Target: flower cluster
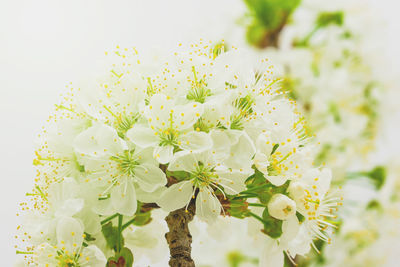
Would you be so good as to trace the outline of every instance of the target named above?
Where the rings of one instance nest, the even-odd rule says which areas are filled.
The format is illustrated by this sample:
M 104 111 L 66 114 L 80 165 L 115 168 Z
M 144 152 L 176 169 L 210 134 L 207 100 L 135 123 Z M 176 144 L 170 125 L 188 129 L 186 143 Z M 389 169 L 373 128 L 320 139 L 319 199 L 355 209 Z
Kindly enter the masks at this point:
M 337 180 L 343 179 L 347 168 L 353 159 L 372 151 L 379 126 L 379 116 L 381 97 L 384 87 L 381 75 L 375 66 L 381 58 L 374 57 L 379 36 L 375 34 L 380 24 L 374 16 L 373 11 L 366 8 L 364 1 L 355 0 L 349 1 L 324 1 L 306 0 L 301 2 L 296 0 L 281 3 L 268 1 L 247 1 L 253 20 L 248 28 L 247 37 L 252 44 L 264 49 L 261 53 L 279 64 L 283 68 L 277 69 L 291 98 L 295 99 L 307 120 L 311 132 L 318 134 L 316 139 L 321 145 L 316 161 L 320 164 L 325 162 L 331 167 Z M 267 13 L 275 14 L 276 23 L 272 25 L 263 19 Z M 287 15 L 282 18 L 278 16 L 280 10 Z
M 267 59 L 255 60 L 234 48 L 225 53 L 222 47 L 201 41 L 188 50 L 179 49 L 172 55 L 154 63 L 143 60 L 134 49 L 118 49 L 109 55 L 114 58 L 111 70 L 101 77 L 78 87 L 68 86 L 68 91 L 40 135 L 40 142 L 34 162 L 38 172 L 35 189 L 29 194 L 33 200 L 33 207 L 23 202 L 23 210 L 28 210 L 24 218 L 22 239 L 29 244 L 21 254 L 25 254 L 27 265 L 50 266 L 131 266 L 146 249 L 166 245 L 162 231 L 138 231 L 157 221 L 154 215 L 157 208 L 170 212 L 195 206 L 195 216 L 212 225 L 221 214 L 241 218 L 253 217 L 259 222 L 253 227 L 264 236 L 265 252 L 261 259 L 261 266 L 265 266 L 264 260 L 283 265 L 283 251 L 291 257 L 307 253 L 316 238 L 329 242 L 330 219 L 340 202 L 329 193 L 331 170 L 313 165 L 315 147 L 308 143 L 310 136 L 296 107 L 296 103 L 288 98 L 280 86 Z
M 347 202 L 341 211 L 341 215 L 344 219 L 339 231 L 332 242 L 332 245 L 324 248 L 323 253 L 315 263 L 316 266 L 337 266 L 338 264 L 352 266 L 395 266 L 396 264 L 399 251 L 399 242 L 400 232 L 398 226 L 400 222 L 399 174 L 398 159 L 390 162 L 385 170 L 385 177 L 384 181 L 379 189 L 369 180 L 356 180 L 347 183 L 343 189 L 345 196 Z

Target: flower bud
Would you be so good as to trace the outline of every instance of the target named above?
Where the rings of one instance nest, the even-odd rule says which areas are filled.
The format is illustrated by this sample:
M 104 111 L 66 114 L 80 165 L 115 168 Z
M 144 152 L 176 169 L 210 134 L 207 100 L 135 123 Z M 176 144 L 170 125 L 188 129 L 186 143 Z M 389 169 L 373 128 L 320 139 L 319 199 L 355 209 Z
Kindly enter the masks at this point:
M 306 185 L 300 182 L 291 182 L 288 189 L 289 195 L 292 198 L 297 202 L 303 200 L 306 195 Z
M 271 199 L 268 204 L 268 211 L 271 216 L 275 218 L 280 220 L 284 220 L 293 215 L 296 213 L 296 204 L 293 200 L 286 196 L 282 194 L 275 194 Z

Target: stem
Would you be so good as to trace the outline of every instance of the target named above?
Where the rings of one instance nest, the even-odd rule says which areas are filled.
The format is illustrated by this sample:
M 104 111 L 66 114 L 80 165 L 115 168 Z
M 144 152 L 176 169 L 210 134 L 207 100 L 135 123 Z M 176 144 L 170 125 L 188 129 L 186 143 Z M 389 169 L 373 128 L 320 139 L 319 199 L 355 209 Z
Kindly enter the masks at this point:
M 248 206 L 265 207 L 265 205 L 257 203 L 248 203 Z
M 253 187 L 239 193 L 240 194 L 252 193 L 256 190 L 266 188 L 264 187 L 269 187 L 269 185 L 268 184 L 264 184 L 262 185 Z
M 165 236 L 167 241 L 169 245 L 170 253 L 170 258 L 169 265 L 172 267 L 194 267 L 195 265 L 193 260 L 191 257 L 191 249 L 192 237 L 189 231 L 188 224 L 193 219 L 195 212 L 195 206 L 193 202 L 188 207 L 187 211 L 183 208 L 177 210 L 170 213 L 165 219 L 167 223 L 169 228 L 169 232 Z
M 121 251 L 122 243 L 121 245 L 122 240 L 121 235 L 122 237 L 122 225 L 123 215 L 118 214 L 118 228 L 117 245 L 117 252 L 120 252 Z
M 245 195 L 236 196 L 234 197 L 235 201 L 237 199 L 245 199 L 252 198 L 256 198 L 259 197 L 253 194 L 249 195 L 251 194 L 247 194 Z
M 25 255 L 34 254 L 34 252 L 29 252 L 21 251 L 17 250 L 16 253 L 17 254 L 22 254 L 24 255 L 27 254 Z
M 314 34 L 318 31 L 320 27 L 319 26 L 315 26 L 312 31 L 308 33 L 306 37 L 298 43 L 298 45 L 303 46 L 307 46 L 309 42 L 309 41 Z
M 264 224 L 265 222 L 262 218 L 255 214 L 251 212 L 249 212 L 249 215 L 253 217 L 258 220 Z
M 102 225 L 113 219 L 119 215 L 117 214 L 115 214 L 101 221 L 101 225 Z
M 128 227 L 135 221 L 136 217 L 136 216 L 124 224 L 122 226 L 122 231 L 126 229 Z

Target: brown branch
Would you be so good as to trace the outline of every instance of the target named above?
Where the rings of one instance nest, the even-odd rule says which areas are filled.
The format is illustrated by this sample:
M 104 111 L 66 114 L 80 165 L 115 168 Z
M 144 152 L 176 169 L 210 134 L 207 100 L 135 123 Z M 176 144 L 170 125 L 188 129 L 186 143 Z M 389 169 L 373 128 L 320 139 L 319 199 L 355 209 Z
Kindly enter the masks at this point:
M 278 26 L 278 27 L 272 30 L 267 30 L 264 34 L 263 38 L 256 44 L 258 48 L 265 49 L 263 48 L 272 47 L 277 48 L 278 46 L 279 38 L 282 31 L 284 27 L 287 23 L 289 17 L 289 13 L 284 13 L 281 22 Z
M 170 213 L 165 219 L 167 223 L 169 228 L 169 232 L 165 236 L 167 241 L 169 245 L 170 253 L 170 258 L 169 265 L 172 267 L 194 267 L 195 263 L 191 257 L 191 249 L 192 237 L 189 231 L 188 224 L 191 220 L 192 222 L 195 212 L 195 206 L 193 202 L 189 206 L 187 211 L 183 208 L 177 210 Z

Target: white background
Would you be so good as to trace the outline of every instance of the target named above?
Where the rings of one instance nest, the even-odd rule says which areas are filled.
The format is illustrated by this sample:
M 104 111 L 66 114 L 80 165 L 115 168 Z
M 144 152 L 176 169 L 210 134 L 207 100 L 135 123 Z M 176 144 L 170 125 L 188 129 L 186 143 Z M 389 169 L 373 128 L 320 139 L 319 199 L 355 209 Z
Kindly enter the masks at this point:
M 78 80 L 92 69 L 103 56 L 104 51 L 117 46 L 134 46 L 145 51 L 149 47 L 173 47 L 183 40 L 197 40 L 201 37 L 212 39 L 220 38 L 221 34 L 230 34 L 227 25 L 239 17 L 243 8 L 240 0 L 151 0 L 121 1 L 67 0 L 63 1 L 51 0 L 0 0 L 0 212 L 0 250 L 1 266 L 12 266 L 15 260 L 14 235 L 17 219 L 15 215 L 18 205 L 24 198 L 25 193 L 31 188 L 35 174 L 32 164 L 35 137 L 57 101 L 59 94 L 68 82 Z M 377 16 L 384 16 L 388 26 L 381 30 L 387 33 L 390 41 L 382 55 L 389 53 L 393 71 L 399 74 L 400 44 L 400 3 L 395 0 L 364 0 L 375 5 Z M 392 147 L 391 152 L 399 147 L 397 133 L 388 136 L 386 142 L 396 142 Z M 399 124 L 398 116 L 391 124 Z M 387 154 L 385 148 L 379 155 Z

